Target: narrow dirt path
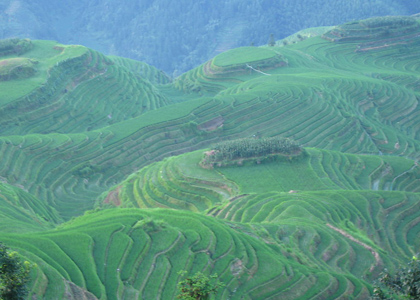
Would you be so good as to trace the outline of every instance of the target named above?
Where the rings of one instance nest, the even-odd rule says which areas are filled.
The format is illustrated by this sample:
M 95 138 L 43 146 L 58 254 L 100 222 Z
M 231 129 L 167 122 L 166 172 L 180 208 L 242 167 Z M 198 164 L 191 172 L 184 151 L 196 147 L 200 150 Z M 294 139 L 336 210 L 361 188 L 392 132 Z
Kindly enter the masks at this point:
M 326 225 L 330 228 L 339 233 L 345 237 L 356 243 L 360 245 L 366 249 L 371 252 L 375 259 L 376 263 L 377 264 L 373 264 L 370 268 L 370 272 L 372 272 L 377 265 L 381 264 L 381 259 L 378 253 L 370 246 L 358 240 L 343 230 L 336 227 L 328 223 Z

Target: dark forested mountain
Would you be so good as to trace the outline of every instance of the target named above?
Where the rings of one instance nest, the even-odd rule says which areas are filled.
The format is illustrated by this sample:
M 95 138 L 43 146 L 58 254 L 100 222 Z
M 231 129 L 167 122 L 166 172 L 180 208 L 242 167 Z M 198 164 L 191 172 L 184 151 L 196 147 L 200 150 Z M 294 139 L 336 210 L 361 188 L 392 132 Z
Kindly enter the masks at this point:
M 257 45 L 266 44 L 272 32 L 276 39 L 280 39 L 304 28 L 337 24 L 352 20 L 384 15 L 409 15 L 420 12 L 418 0 L 328 0 L 324 1 L 310 0 L 255 0 L 251 1 L 235 0 L 180 0 L 176 1 L 160 0 L 122 1 L 100 0 L 84 1 L 78 0 L 72 1 L 60 0 L 56 1 L 42 0 L 0 0 L 0 38 L 19 36 L 38 39 L 54 39 L 64 43 L 82 44 L 103 52 L 141 60 L 153 65 L 167 72 L 177 75 L 199 64 L 221 52 L 235 47 L 253 44 Z

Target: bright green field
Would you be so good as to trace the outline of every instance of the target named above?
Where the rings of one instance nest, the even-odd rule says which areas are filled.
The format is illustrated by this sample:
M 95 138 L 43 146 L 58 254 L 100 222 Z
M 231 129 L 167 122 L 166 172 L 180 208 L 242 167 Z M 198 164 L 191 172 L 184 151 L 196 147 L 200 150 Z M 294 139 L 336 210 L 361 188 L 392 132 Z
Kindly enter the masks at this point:
M 237 49 L 233 49 L 220 54 L 214 59 L 213 63 L 217 66 L 222 67 L 226 67 L 232 65 L 251 63 L 249 62 L 264 60 L 272 58 L 276 56 L 276 52 L 264 48 L 248 47 L 242 47 Z
M 260 193 L 269 191 L 288 192 L 292 190 L 302 191 L 315 190 L 323 190 L 340 189 L 344 187 L 371 188 L 367 185 L 360 185 L 358 184 L 364 182 L 373 184 L 376 178 L 372 178 L 376 167 L 380 166 L 380 164 L 388 165 L 393 169 L 392 173 L 394 178 L 408 170 L 415 165 L 413 161 L 400 158 L 390 157 L 356 156 L 351 154 L 343 155 L 339 153 L 321 151 L 314 149 L 307 149 L 308 156 L 296 161 L 277 162 L 257 164 L 250 164 L 243 168 L 239 167 L 229 167 L 217 168 L 217 171 L 223 174 L 228 179 L 237 183 L 243 193 Z M 383 187 L 387 184 L 382 183 Z
M 243 168 L 239 167 L 234 167 L 218 168 L 216 169 L 228 179 L 237 183 L 243 193 L 257 193 L 275 191 L 287 192 L 291 190 L 303 190 L 326 189 L 333 188 L 333 186 L 323 182 L 314 171 L 307 167 L 309 158 L 307 158 L 302 161 L 296 162 L 277 162 L 257 164 L 250 165 Z M 265 180 L 258 180 L 263 178 Z
M 68 46 L 60 45 L 55 42 L 49 41 L 33 41 L 34 45 L 34 49 L 22 55 L 22 58 L 32 59 L 38 62 L 36 66 L 36 75 L 28 79 L 19 80 L 11 82 L 0 82 L 0 93 L 1 105 L 6 104 L 23 96 L 28 94 L 35 89 L 44 84 L 48 76 L 48 69 L 58 62 L 80 56 L 87 52 L 87 48 L 80 46 Z
M 272 192 L 298 193 L 308 191 L 358 190 L 419 192 L 418 182 L 420 178 L 420 172 L 414 161 L 409 159 L 387 156 L 372 156 L 348 154 L 311 148 L 307 148 L 302 155 L 291 159 L 281 156 L 273 161 L 265 161 L 259 163 L 252 161 L 246 161 L 239 166 L 217 167 L 210 169 L 201 167 L 200 162 L 204 155 L 203 150 L 168 158 L 160 162 L 152 164 L 131 175 L 128 179 L 118 186 L 118 195 L 123 206 L 137 206 L 141 208 L 152 207 L 161 207 L 192 210 L 193 211 L 205 211 L 243 194 L 258 194 Z

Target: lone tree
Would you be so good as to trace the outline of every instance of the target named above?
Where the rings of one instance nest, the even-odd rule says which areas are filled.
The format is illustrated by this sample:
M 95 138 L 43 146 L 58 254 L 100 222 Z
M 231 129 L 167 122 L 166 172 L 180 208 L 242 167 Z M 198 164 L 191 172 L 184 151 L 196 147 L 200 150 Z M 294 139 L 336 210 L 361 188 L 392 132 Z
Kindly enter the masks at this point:
M 383 290 L 381 287 L 377 286 L 374 289 L 374 294 L 373 299 L 383 300 L 406 299 L 420 299 L 420 262 L 417 257 L 413 257 L 412 261 L 409 263 L 407 268 L 401 268 L 397 271 L 395 275 L 391 275 L 388 271 L 383 272 L 379 279 L 380 283 L 388 290 Z
M 268 45 L 271 47 L 275 46 L 276 42 L 274 36 L 275 35 L 271 33 L 269 38 Z
M 19 300 L 24 299 L 27 294 L 27 290 L 26 285 L 29 280 L 29 275 L 31 264 L 26 261 L 22 263 L 18 256 L 17 252 L 12 252 L 4 245 L 0 242 L 0 299 L 5 300 Z
M 215 292 L 220 288 L 225 285 L 217 280 L 217 274 L 209 276 L 209 277 L 198 271 L 194 276 L 186 278 L 178 283 L 178 289 L 180 293 L 177 297 L 178 299 L 187 300 L 208 300 L 211 294 Z M 186 272 L 182 271 L 178 273 L 183 276 L 184 276 Z

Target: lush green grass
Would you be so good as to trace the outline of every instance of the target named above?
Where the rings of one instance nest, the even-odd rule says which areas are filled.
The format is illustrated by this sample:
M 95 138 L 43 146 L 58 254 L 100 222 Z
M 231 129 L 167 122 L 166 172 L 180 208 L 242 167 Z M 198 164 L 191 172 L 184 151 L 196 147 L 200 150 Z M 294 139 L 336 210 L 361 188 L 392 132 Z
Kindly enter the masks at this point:
M 234 49 L 224 52 L 219 55 L 214 59 L 213 64 L 219 67 L 228 67 L 228 66 L 254 62 L 256 61 L 260 61 L 272 58 L 276 56 L 276 52 L 272 51 L 268 49 L 255 47 L 243 47 Z
M 167 159 L 151 165 L 132 175 L 118 187 L 117 196 L 119 205 L 130 207 L 135 206 L 142 208 L 163 207 L 203 212 L 221 219 L 233 222 L 230 226 L 240 231 L 259 238 L 268 244 L 275 245 L 282 255 L 303 265 L 321 269 L 331 273 L 337 272 L 342 275 L 333 275 L 339 288 L 333 298 L 345 293 L 347 281 L 362 277 L 369 282 L 380 273 L 385 264 L 391 269 L 398 265 L 400 259 L 408 259 L 416 251 L 419 226 L 417 227 L 419 194 L 404 191 L 388 191 L 391 185 L 403 177 L 412 182 L 417 181 L 411 172 L 405 173 L 415 165 L 412 160 L 397 157 L 358 155 L 308 148 L 305 156 L 291 161 L 284 157 L 260 164 L 249 162 L 242 165 L 204 169 L 198 165 L 204 152 L 198 151 Z M 355 283 L 358 287 L 354 293 L 361 293 L 360 297 L 366 297 L 367 292 L 360 283 Z M 209 242 L 202 240 L 200 250 Z M 286 290 L 275 295 L 286 295 Z M 371 251 L 380 255 L 376 259 Z M 302 299 L 308 296 L 303 292 Z M 320 291 L 312 291 L 316 295 Z M 399 188 L 394 184 L 393 189 Z
M 4 97 L 0 97 L 3 105 L 0 109 L 2 114 L 2 126 L 1 133 L 6 134 L 20 134 L 58 132 L 64 133 L 81 132 L 102 128 L 112 124 L 138 116 L 146 111 L 156 109 L 171 102 L 160 94 L 151 82 L 156 83 L 168 82 L 164 75 L 143 63 L 144 72 L 141 77 L 137 75 L 139 69 L 134 61 L 123 61 L 122 65 L 115 63 L 101 54 L 81 46 L 65 46 L 53 42 L 35 41 L 34 48 L 22 57 L 16 58 L 8 58 L 7 61 L 24 60 L 34 63 L 35 75 L 24 81 L 19 79 L 2 82 Z M 24 113 L 26 118 L 20 117 Z
M 52 228 L 53 224 L 56 224 L 62 221 L 57 212 L 52 207 L 48 207 L 44 202 L 36 198 L 30 194 L 16 187 L 1 182 L 0 187 L 0 232 L 16 232 L 41 231 Z
M 285 157 L 286 162 L 269 162 L 258 164 L 254 162 L 246 163 L 245 167 L 221 167 L 216 169 L 228 179 L 238 184 L 242 193 L 256 193 L 273 191 L 307 190 L 332 188 L 332 184 L 327 185 L 323 179 L 318 177 L 316 173 L 308 167 L 308 162 L 310 158 L 308 157 L 296 162 L 288 161 Z M 256 180 L 256 178 L 260 178 L 265 180 Z
M 417 183 L 420 177 L 414 161 L 400 157 L 345 154 L 338 152 L 307 148 L 301 156 L 295 157 L 279 156 L 259 163 L 257 159 L 251 161 L 239 162 L 237 166 L 219 167 L 215 166 L 214 169 L 205 169 L 199 165 L 205 154 L 201 150 L 176 157 L 172 157 L 146 167 L 132 175 L 118 186 L 117 191 L 112 191 L 108 194 L 116 193 L 123 206 L 154 207 L 162 207 L 200 211 L 204 211 L 218 204 L 223 203 L 241 194 L 276 192 L 292 192 L 334 190 L 398 190 L 412 192 L 417 192 Z
M 332 233 L 325 226 L 326 222 L 342 230 L 364 244 L 369 246 L 379 253 L 383 262 L 391 268 L 393 260 L 403 257 L 409 258 L 416 251 L 418 231 L 415 220 L 418 219 L 418 195 L 397 192 L 337 191 L 333 192 L 323 191 L 321 192 L 301 192 L 296 194 L 276 193 L 254 195 L 240 198 L 219 209 L 212 211 L 212 214 L 221 218 L 243 223 L 271 224 L 266 226 L 274 240 L 281 244 L 295 249 L 292 253 L 300 253 L 300 259 L 317 264 L 322 263 L 326 260 L 330 261 L 329 267 L 350 271 L 357 277 L 368 274 L 371 265 L 375 263 L 371 255 L 368 262 L 360 265 L 354 260 L 363 261 L 362 257 L 367 255 L 366 250 L 345 238 L 329 237 Z M 349 258 L 343 261 L 347 264 L 341 267 L 340 255 L 347 252 L 356 252 L 357 257 Z M 389 209 L 389 203 L 399 204 Z M 377 273 L 381 266 L 375 267 Z
M 11 236 L 3 233 L 0 238 L 37 262 L 45 261 L 46 265 L 42 264 L 37 276 L 38 286 L 45 282 L 44 272 L 57 272 L 63 277 L 74 282 L 79 286 L 87 289 L 100 299 L 106 295 L 107 299 L 116 299 L 136 293 L 142 297 L 149 298 L 158 295 L 169 298 L 174 298 L 176 291 L 175 285 L 179 278 L 178 271 L 185 270 L 190 274 L 200 271 L 210 274 L 218 273 L 221 281 L 226 282 L 226 287 L 218 293 L 218 298 L 240 299 L 252 293 L 254 299 L 266 299 L 272 295 L 290 295 L 294 293 L 301 293 L 306 284 L 313 284 L 318 275 L 322 280 L 316 284 L 321 289 L 329 288 L 328 282 L 331 275 L 327 276 L 321 271 L 304 266 L 279 254 L 277 248 L 270 247 L 252 233 L 252 229 L 248 228 L 250 235 L 235 229 L 236 225 L 192 213 L 164 210 L 151 210 L 147 211 L 120 209 L 91 213 L 65 224 L 56 230 L 38 234 Z M 51 281 L 41 293 L 33 293 L 32 296 L 42 297 L 49 294 L 63 295 L 63 287 L 53 280 L 61 279 L 48 276 Z M 98 276 L 97 267 L 105 271 L 102 276 Z M 366 285 L 360 281 L 361 285 L 366 289 Z M 259 289 L 264 285 L 266 290 Z M 106 239 L 109 243 L 101 243 Z M 25 239 L 26 243 L 18 242 Z
M 0 60 L 0 77 L 3 81 L 18 78 L 23 78 L 30 77 L 36 71 L 33 67 L 34 63 L 32 60 L 25 58 L 12 58 L 10 59 L 6 59 Z
M 138 61 L 126 58 L 115 56 L 109 56 L 109 58 L 117 64 L 125 67 L 131 71 L 135 74 L 140 76 L 148 80 L 153 83 L 160 84 L 165 84 L 171 81 L 169 77 L 162 71 L 158 69 L 143 62 Z
M 122 60 L 125 68 L 118 68 L 98 53 L 89 51 L 74 70 L 74 77 L 79 79 L 81 69 L 88 67 L 85 80 L 72 90 L 71 85 L 58 101 L 42 109 L 32 111 L 27 119 L 16 113 L 25 109 L 17 107 L 13 111 L 4 106 L 3 131 L 18 134 L 29 132 L 60 132 L 61 135 L 24 136 L 20 141 L 15 137 L 4 137 L 2 146 L 6 156 L 1 173 L 10 183 L 22 185 L 37 197 L 45 199 L 69 217 L 92 206 L 95 197 L 133 172 L 154 160 L 207 146 L 220 139 L 255 136 L 289 136 L 305 145 L 358 153 L 385 153 L 417 157 L 418 150 L 417 128 L 414 121 L 417 117 L 416 98 L 412 77 L 397 77 L 404 72 L 403 65 L 398 63 L 392 82 L 363 75 L 375 70 L 380 72 L 379 66 L 388 73 L 393 69 L 386 65 L 376 63 L 381 57 L 368 63 L 362 59 L 366 54 L 354 54 L 349 45 L 337 45 L 318 38 L 311 38 L 288 47 L 274 48 L 290 61 L 288 67 L 270 70 L 271 77 L 253 73 L 233 76 L 229 78 L 212 78 L 211 84 L 218 83 L 223 90 L 213 98 L 205 98 L 191 101 L 192 95 L 186 96 L 184 102 L 145 114 L 147 110 L 156 109 L 171 102 L 167 97 L 176 96 L 175 102 L 182 102 L 182 93 L 171 92 L 171 86 L 162 87 L 164 96 L 160 95 L 157 87 L 151 84 L 152 80 L 139 82 L 131 78 L 130 72 L 138 67 L 134 62 Z M 206 129 L 217 117 L 222 120 L 217 130 Z M 202 76 L 203 85 L 211 80 L 198 68 L 196 76 Z M 41 59 L 40 46 L 27 53 Z M 342 178 L 334 176 L 335 170 L 328 170 L 335 182 L 341 182 Z M 300 184 L 289 183 L 284 189 L 296 189 Z M 370 188 L 364 178 L 355 183 Z M 26 140 L 36 143 L 25 148 Z M 58 51 L 46 43 L 51 52 Z M 334 63 L 339 58 L 344 59 L 341 64 Z M 408 101 L 393 102 L 402 97 Z M 330 55 L 340 49 L 340 54 Z M 345 184 L 352 186 L 354 182 L 350 181 Z M 86 172 L 78 172 L 87 166 Z M 9 145 L 8 140 L 17 140 Z M 402 110 L 398 116 L 394 112 Z M 398 78 L 398 85 L 393 82 Z M 409 186 L 401 181 L 401 185 Z
M 20 59 L 27 62 L 31 60 L 37 62 L 36 67 L 36 75 L 24 80 L 20 79 L 13 80 L 10 82 L 0 82 L 0 97 L 2 105 L 9 103 L 22 97 L 28 94 L 46 82 L 48 77 L 48 70 L 58 63 L 76 57 L 80 56 L 87 52 L 87 48 L 80 46 L 68 46 L 60 45 L 55 42 L 49 41 L 33 41 L 34 46 L 32 50 L 23 54 Z M 10 61 L 11 58 L 7 59 Z

